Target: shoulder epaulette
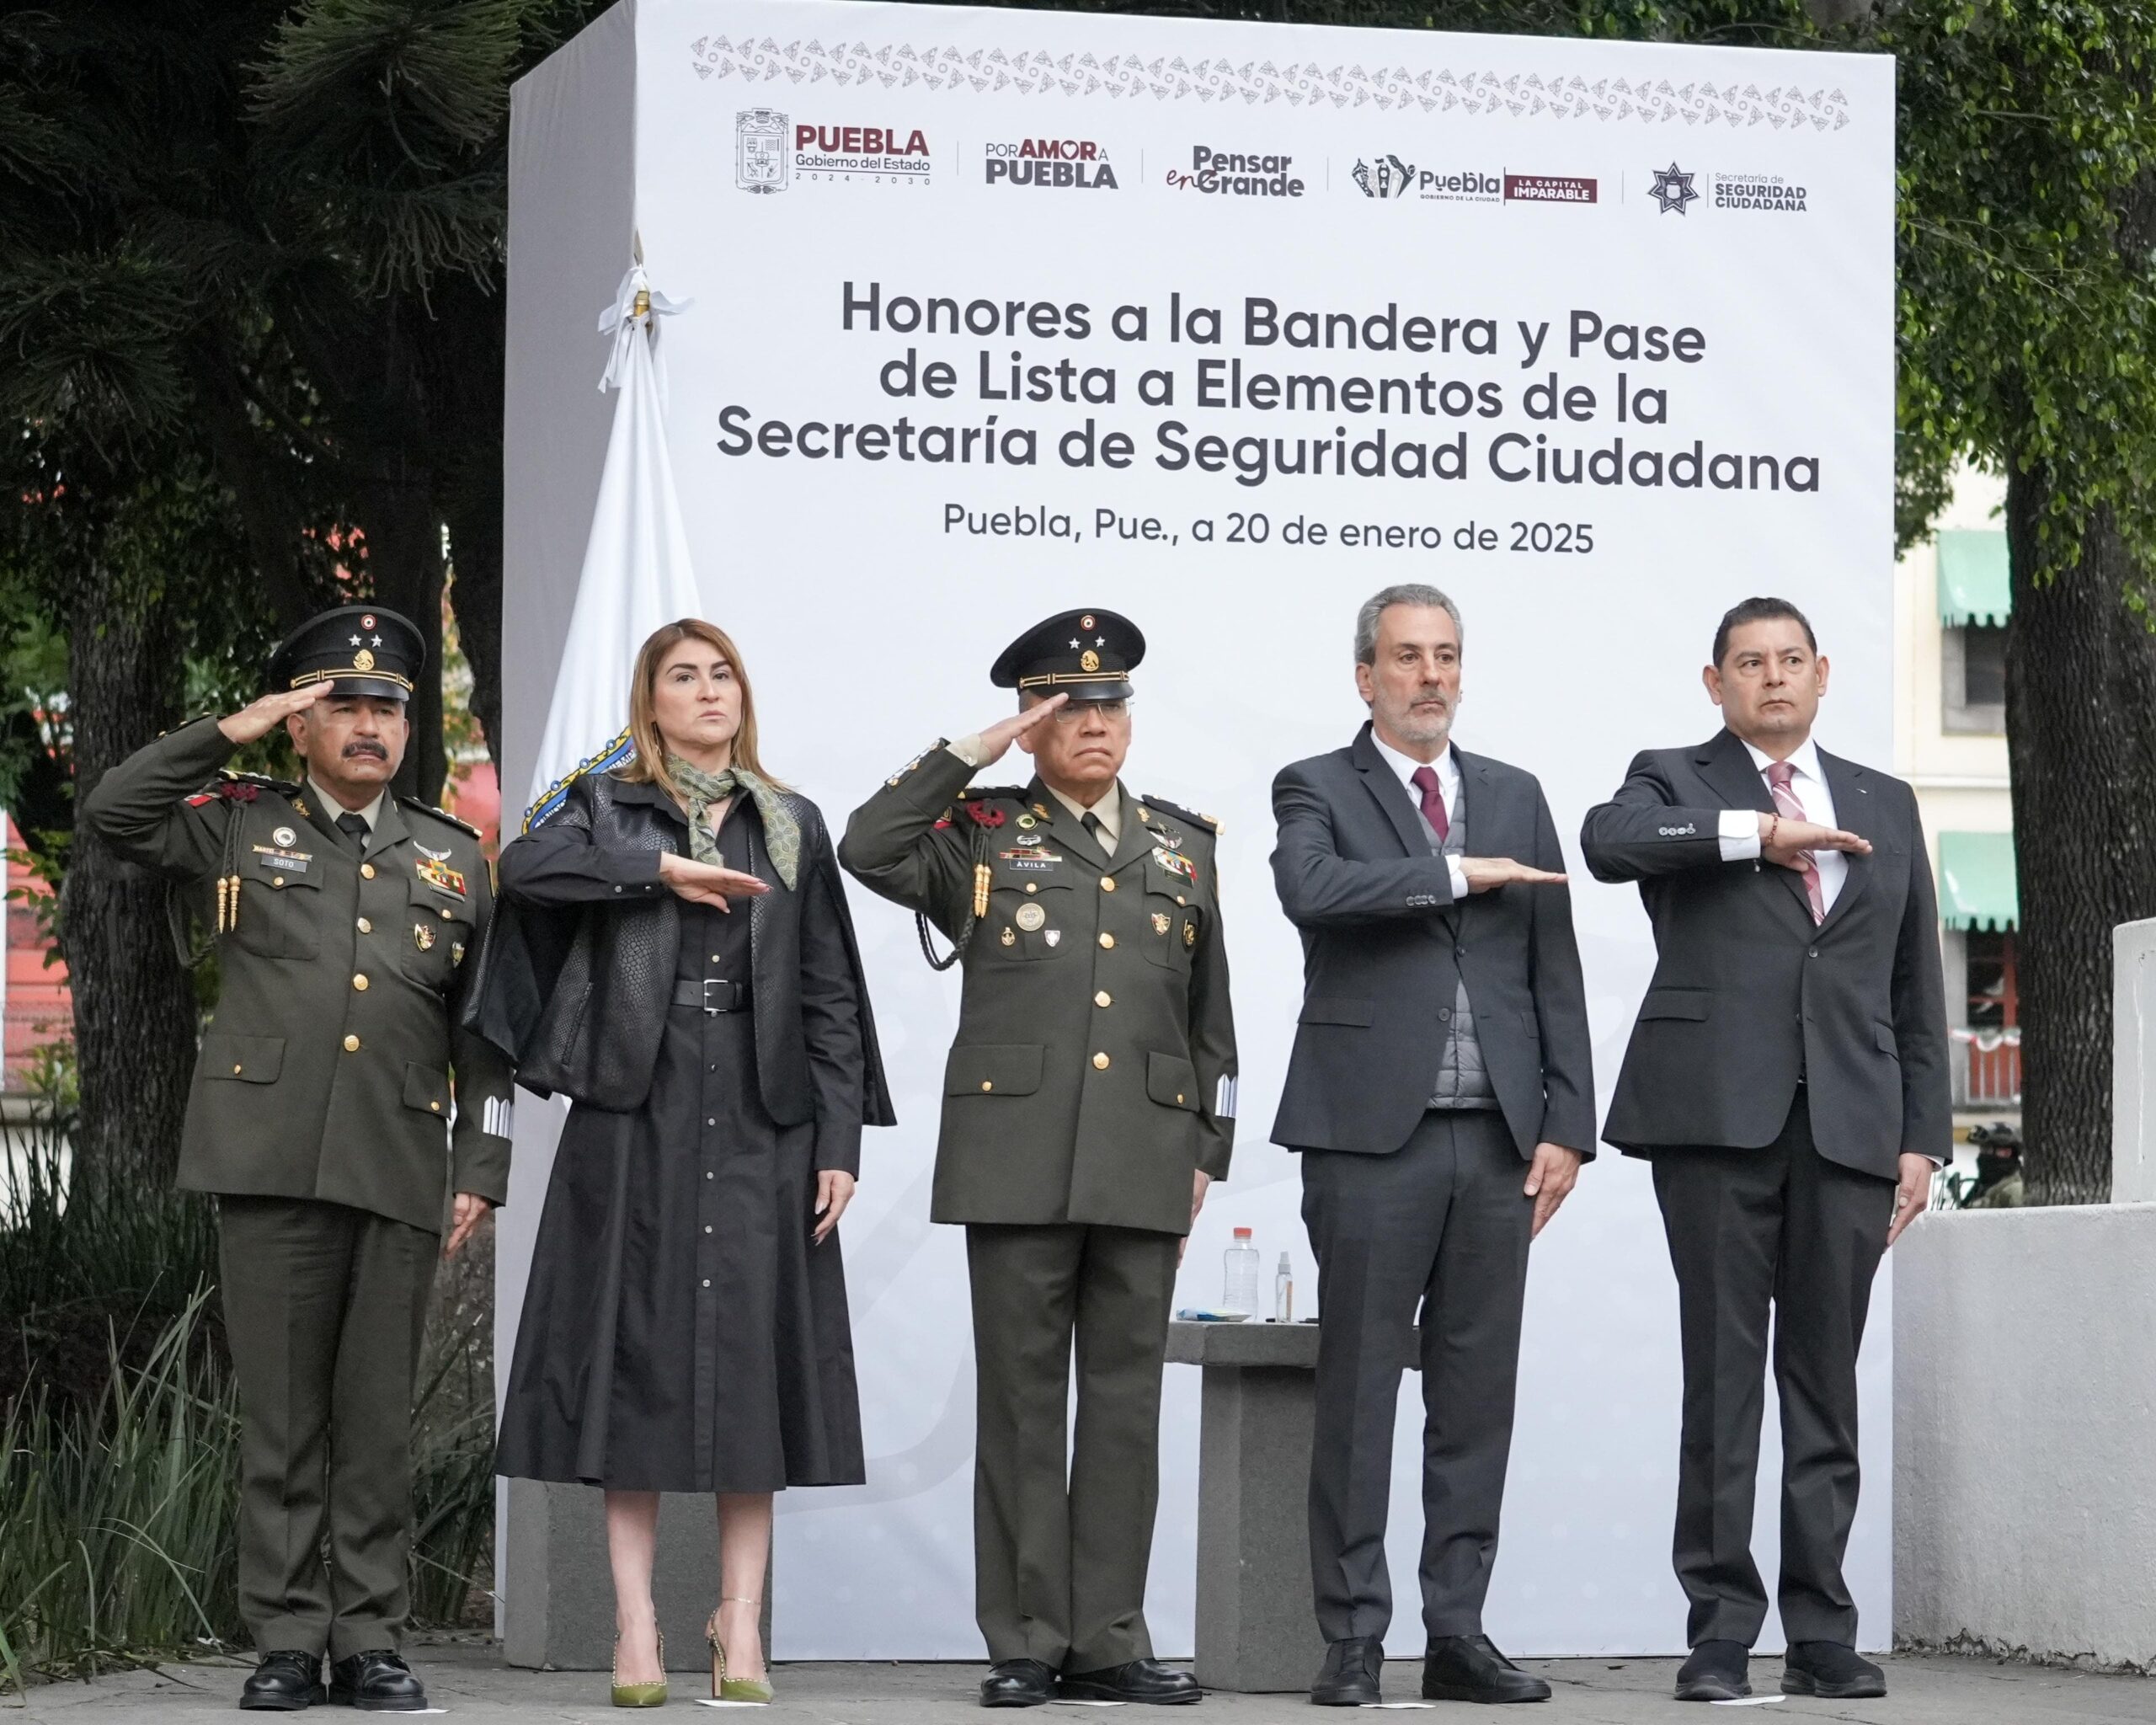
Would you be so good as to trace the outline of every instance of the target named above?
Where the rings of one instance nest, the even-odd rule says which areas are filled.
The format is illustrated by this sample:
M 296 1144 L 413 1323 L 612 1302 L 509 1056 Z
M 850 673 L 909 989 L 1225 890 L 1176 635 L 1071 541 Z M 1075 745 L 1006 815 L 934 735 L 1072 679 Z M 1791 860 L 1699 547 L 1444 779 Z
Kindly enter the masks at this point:
M 395 799 L 399 807 L 432 816 L 465 832 L 474 839 L 483 839 L 483 835 L 478 828 L 437 806 L 427 804 L 419 798 L 398 794 Z
M 1223 830 L 1222 824 L 1217 818 L 1190 810 L 1161 798 L 1148 795 L 1139 799 L 1149 810 L 1158 810 L 1211 832 L 1217 836 Z
M 287 798 L 297 797 L 301 789 L 300 784 L 262 775 L 227 770 L 188 800 L 196 807 L 214 800 L 251 802 L 264 789 Z

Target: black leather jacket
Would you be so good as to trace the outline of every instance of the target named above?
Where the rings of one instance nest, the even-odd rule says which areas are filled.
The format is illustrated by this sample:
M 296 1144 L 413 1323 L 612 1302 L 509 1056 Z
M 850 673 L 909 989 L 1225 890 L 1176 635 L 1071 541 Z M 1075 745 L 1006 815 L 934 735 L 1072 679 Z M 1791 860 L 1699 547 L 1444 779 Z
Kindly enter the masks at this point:
M 595 773 L 576 781 L 558 814 L 504 848 L 499 862 L 501 901 L 469 996 L 465 1022 L 516 1060 L 518 1083 L 542 1095 L 560 1092 L 584 1106 L 623 1113 L 643 1105 L 649 1092 L 674 983 L 680 932 L 679 901 L 658 876 L 661 853 L 687 851 L 686 820 L 660 788 Z M 751 921 L 752 998 L 760 1087 L 766 1108 L 781 1125 L 815 1121 L 816 1167 L 857 1173 L 861 1125 L 894 1124 L 862 966 L 833 848 L 819 811 L 806 798 L 784 793 L 802 833 L 800 879 L 788 891 L 772 868 L 752 803 L 745 799 L 730 818 L 752 823 L 750 869 L 774 888 L 744 906 Z

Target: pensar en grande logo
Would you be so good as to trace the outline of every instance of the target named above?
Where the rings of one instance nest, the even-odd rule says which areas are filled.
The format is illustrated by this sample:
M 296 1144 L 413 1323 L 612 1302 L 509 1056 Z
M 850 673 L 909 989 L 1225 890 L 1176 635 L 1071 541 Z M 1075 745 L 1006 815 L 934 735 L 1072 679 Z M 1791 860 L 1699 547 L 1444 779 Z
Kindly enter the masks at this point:
M 1014 142 L 991 142 L 985 146 L 985 184 L 1038 189 L 1117 190 L 1118 184 L 1106 147 L 1091 140 L 1028 137 Z
M 1188 172 L 1171 168 L 1166 174 L 1170 187 L 1223 196 L 1301 198 L 1307 188 L 1305 180 L 1294 171 L 1294 158 L 1287 154 L 1250 154 L 1218 151 L 1206 145 L 1193 146 L 1191 168 Z

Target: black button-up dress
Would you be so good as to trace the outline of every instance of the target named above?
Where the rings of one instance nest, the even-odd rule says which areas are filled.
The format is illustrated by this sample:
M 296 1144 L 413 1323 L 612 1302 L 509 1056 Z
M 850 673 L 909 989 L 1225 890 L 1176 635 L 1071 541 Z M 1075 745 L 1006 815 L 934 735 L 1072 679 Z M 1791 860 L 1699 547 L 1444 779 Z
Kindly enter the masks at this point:
M 864 1476 L 856 1381 L 839 1237 L 814 1245 L 813 1123 L 783 1128 L 766 1111 L 758 1087 L 754 1012 L 675 1005 L 668 1012 L 652 1087 L 643 1107 L 623 1114 L 574 1105 L 558 1148 L 523 1308 L 499 1436 L 498 1471 L 506 1475 L 634 1490 L 755 1493 L 799 1485 L 860 1483 Z M 745 900 L 729 911 L 682 902 L 675 980 L 749 982 L 751 921 Z M 804 994 L 829 996 L 854 989 L 823 876 L 804 871 L 803 964 Z M 721 825 L 718 846 L 725 866 L 748 872 L 762 837 L 752 804 L 739 798 Z

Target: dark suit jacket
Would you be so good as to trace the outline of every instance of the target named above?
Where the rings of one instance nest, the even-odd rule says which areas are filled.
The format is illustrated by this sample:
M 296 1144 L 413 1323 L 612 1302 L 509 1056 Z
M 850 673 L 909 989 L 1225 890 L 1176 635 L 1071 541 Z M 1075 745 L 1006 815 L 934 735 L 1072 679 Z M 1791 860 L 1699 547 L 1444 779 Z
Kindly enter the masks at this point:
M 1823 1156 L 1848 1167 L 1893 1178 L 1899 1153 L 1951 1154 L 1947 1037 L 1934 888 L 1915 795 L 1904 782 L 1819 750 L 1838 825 L 1872 840 L 1872 855 L 1849 857 L 1849 875 L 1822 924 L 1814 927 L 1800 874 L 1764 860 L 1723 862 L 1717 830 L 1722 809 L 1773 810 L 1772 798 L 1740 740 L 1726 729 L 1701 746 L 1641 753 L 1614 798 L 1587 814 L 1582 838 L 1589 869 L 1602 881 L 1637 881 L 1653 927 L 1659 959 L 1621 1070 L 1603 1136 L 1633 1153 L 1673 1146 L 1765 1147 L 1781 1132 L 1801 1073 L 1806 1081 L 1812 1137 Z
M 543 1095 L 558 1092 L 588 1107 L 622 1113 L 643 1105 L 651 1087 L 674 985 L 680 937 L 678 900 L 657 873 L 661 854 L 688 850 L 686 819 L 659 787 L 592 773 L 577 780 L 557 813 L 503 848 L 499 863 L 503 904 L 482 955 L 466 1023 L 516 1060 L 518 1082 Z M 750 916 L 753 1015 L 759 1085 L 765 1107 L 782 1126 L 815 1122 L 816 1168 L 857 1173 L 862 1125 L 894 1124 L 872 1012 L 841 880 L 820 813 L 805 797 L 782 792 L 802 830 L 797 888 L 787 890 L 770 860 L 753 802 L 745 801 L 728 818 L 751 824 L 751 871 L 774 888 L 734 912 Z
M 1273 788 L 1278 841 L 1272 859 L 1277 891 L 1305 946 L 1305 996 L 1273 1140 L 1290 1148 L 1388 1153 L 1401 1148 L 1422 1119 L 1441 1060 L 1459 984 L 1464 978 L 1487 1071 L 1522 1157 L 1545 1140 L 1593 1155 L 1594 1094 L 1582 981 L 1566 885 L 1509 885 L 1454 903 L 1446 861 L 1433 852 L 1415 801 L 1378 751 L 1367 724 L 1351 746 L 1283 768 Z M 1501 762 L 1454 750 L 1463 778 L 1467 847 L 1473 856 L 1504 856 L 1554 872 L 1566 866 L 1547 805 L 1533 776 Z

